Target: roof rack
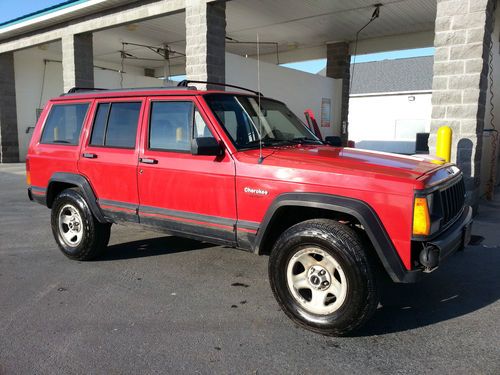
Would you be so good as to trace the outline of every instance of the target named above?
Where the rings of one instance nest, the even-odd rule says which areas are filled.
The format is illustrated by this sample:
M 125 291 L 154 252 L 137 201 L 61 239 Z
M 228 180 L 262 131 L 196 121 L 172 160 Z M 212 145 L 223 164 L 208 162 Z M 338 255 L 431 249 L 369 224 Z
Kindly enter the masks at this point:
M 190 87 L 168 86 L 161 86 L 157 87 L 151 87 L 129 88 L 112 89 L 96 88 L 74 87 L 69 89 L 67 93 L 64 93 L 60 96 L 63 96 L 80 93 L 100 91 L 105 91 L 111 93 L 115 92 L 132 91 L 156 90 L 196 90 L 196 87 Z
M 221 86 L 234 88 L 254 93 L 256 95 L 260 96 L 264 96 L 263 94 L 257 91 L 253 90 L 243 87 L 229 84 L 214 82 L 205 81 L 191 80 L 184 80 L 180 82 L 179 82 L 177 86 L 178 87 L 189 87 L 188 84 L 191 83 L 200 83 L 212 85 L 216 85 Z
M 67 94 L 78 93 L 76 92 L 87 91 L 102 91 L 107 89 L 101 88 L 96 88 L 78 87 L 73 87 L 67 91 Z

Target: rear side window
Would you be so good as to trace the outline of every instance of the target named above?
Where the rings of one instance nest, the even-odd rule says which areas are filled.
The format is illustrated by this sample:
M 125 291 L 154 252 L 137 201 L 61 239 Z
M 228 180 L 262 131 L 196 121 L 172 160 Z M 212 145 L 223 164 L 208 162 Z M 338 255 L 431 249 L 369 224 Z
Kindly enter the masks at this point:
M 78 145 L 80 135 L 82 127 L 89 105 L 88 103 L 79 103 L 77 104 L 61 104 L 53 105 L 47 118 L 41 138 L 41 143 L 46 144 L 57 144 Z
M 136 138 L 139 116 L 142 102 L 129 102 L 125 103 L 121 102 L 119 103 L 103 103 L 99 104 L 94 121 L 90 145 L 97 146 L 103 146 L 123 148 L 134 148 L 136 143 Z

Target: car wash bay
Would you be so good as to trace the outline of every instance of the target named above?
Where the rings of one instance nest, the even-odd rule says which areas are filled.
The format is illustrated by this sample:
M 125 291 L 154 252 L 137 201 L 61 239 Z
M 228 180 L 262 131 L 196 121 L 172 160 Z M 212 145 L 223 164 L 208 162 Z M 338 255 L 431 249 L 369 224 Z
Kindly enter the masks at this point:
M 452 157 L 467 173 L 467 187 L 470 202 L 476 202 L 492 179 L 496 159 L 494 146 L 495 125 L 489 110 L 499 119 L 499 95 L 494 95 L 496 85 L 483 78 L 493 71 L 493 82 L 497 81 L 499 58 L 495 50 L 499 26 L 494 24 L 495 0 L 475 1 L 395 0 L 387 1 L 378 9 L 369 1 L 305 3 L 301 1 L 278 0 L 274 2 L 237 0 L 222 2 L 206 0 L 130 2 L 122 0 L 107 0 L 97 4 L 76 1 L 29 17 L 0 25 L 1 94 L 5 99 L 0 105 L 1 128 L 0 155 L 2 162 L 24 160 L 31 130 L 41 108 L 48 99 L 75 86 L 109 88 L 147 86 L 167 84 L 165 77 L 172 80 L 184 75 L 191 79 L 225 82 L 257 88 L 257 35 L 260 42 L 261 79 L 260 88 L 264 94 L 287 102 L 294 112 L 302 116 L 305 109 L 313 109 L 323 135 L 339 135 L 345 144 L 349 137 L 349 110 L 350 64 L 352 55 L 435 46 L 433 76 L 429 145 L 431 153 L 435 152 L 435 131 L 442 125 L 451 126 L 454 131 Z M 292 71 L 278 67 L 282 64 L 321 58 L 327 59 L 326 77 Z M 493 108 L 487 98 L 492 97 Z

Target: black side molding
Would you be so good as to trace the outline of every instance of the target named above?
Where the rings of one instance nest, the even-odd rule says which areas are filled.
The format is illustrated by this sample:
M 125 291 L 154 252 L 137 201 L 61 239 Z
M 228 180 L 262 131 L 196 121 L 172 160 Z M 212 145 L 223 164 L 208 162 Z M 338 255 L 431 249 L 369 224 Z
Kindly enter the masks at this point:
M 379 258 L 388 274 L 394 282 L 405 283 L 411 283 L 417 281 L 421 274 L 421 270 L 416 270 L 408 271 L 403 264 L 393 244 L 377 214 L 367 203 L 359 200 L 339 196 L 316 193 L 286 193 L 277 197 L 271 205 L 266 214 L 262 222 L 255 241 L 254 251 L 259 254 L 261 243 L 267 233 L 267 229 L 274 215 L 279 208 L 286 206 L 298 206 L 324 209 L 347 214 L 356 218 L 363 226 L 374 247 Z
M 99 222 L 103 223 L 107 223 L 110 221 L 106 219 L 97 203 L 95 194 L 89 182 L 84 176 L 77 174 L 62 172 L 57 172 L 52 175 L 47 188 L 46 204 L 50 209 L 51 203 L 55 197 L 53 196 L 54 192 L 53 186 L 58 183 L 65 183 L 69 184 L 74 185 L 80 188 L 92 212 Z

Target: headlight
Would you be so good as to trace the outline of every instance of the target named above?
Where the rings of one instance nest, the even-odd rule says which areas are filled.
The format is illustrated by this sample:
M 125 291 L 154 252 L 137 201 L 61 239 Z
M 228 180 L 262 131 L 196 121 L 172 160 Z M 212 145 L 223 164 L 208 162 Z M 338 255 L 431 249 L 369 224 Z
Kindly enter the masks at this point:
M 431 224 L 429 210 L 429 206 L 428 197 L 415 197 L 414 201 L 413 218 L 413 227 L 412 231 L 413 235 L 418 236 L 427 236 L 430 234 Z M 430 198 L 431 206 L 433 200 Z

